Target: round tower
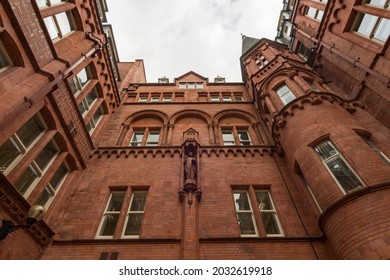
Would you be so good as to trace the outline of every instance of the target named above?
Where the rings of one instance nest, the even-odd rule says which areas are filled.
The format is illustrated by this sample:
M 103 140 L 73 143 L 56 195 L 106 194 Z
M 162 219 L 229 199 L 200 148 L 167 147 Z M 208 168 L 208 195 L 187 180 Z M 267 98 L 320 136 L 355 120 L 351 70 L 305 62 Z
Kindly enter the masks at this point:
M 243 77 L 253 92 L 255 102 L 260 114 L 272 133 L 275 143 L 283 152 L 288 165 L 306 182 L 321 213 L 318 223 L 332 249 L 339 259 L 390 259 L 390 208 L 388 204 L 390 200 L 390 161 L 379 147 L 385 144 L 378 141 L 378 130 L 366 126 L 361 120 L 367 113 L 356 104 L 349 103 L 336 95 L 312 69 L 296 55 L 281 45 L 265 39 L 254 41 L 252 37 L 249 45 L 241 58 Z M 387 130 L 380 135 L 390 135 Z

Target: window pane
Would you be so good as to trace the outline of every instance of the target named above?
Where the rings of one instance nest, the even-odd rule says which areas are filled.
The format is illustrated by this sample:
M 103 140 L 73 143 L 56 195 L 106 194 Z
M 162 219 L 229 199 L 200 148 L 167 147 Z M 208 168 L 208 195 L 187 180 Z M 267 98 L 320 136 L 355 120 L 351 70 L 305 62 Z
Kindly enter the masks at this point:
M 131 213 L 130 215 L 129 213 L 127 224 L 125 230 L 124 235 L 139 235 L 142 223 L 143 215 L 143 213 Z
M 39 198 L 38 199 L 35 204 L 45 206 L 45 205 L 48 201 L 52 195 L 49 189 L 46 187 Z
M 135 132 L 133 135 L 131 142 L 131 146 L 141 146 L 142 144 L 142 143 L 144 132 Z
M 246 234 L 256 234 L 252 218 L 252 213 L 237 213 L 238 222 L 240 227 L 240 230 L 241 234 L 245 235 Z
M 329 168 L 346 193 L 354 189 L 362 186 L 362 184 L 346 164 L 342 158 L 337 157 L 337 158 L 331 160 L 326 163 Z
M 385 4 L 387 0 L 365 0 L 364 3 L 377 6 L 384 7 Z
M 195 89 L 195 83 L 188 83 L 188 89 Z
M 104 216 L 104 220 L 101 229 L 99 233 L 100 236 L 113 236 L 117 222 L 118 222 L 119 214 L 113 213 L 109 213 L 111 214 L 105 214 Z
M 21 150 L 20 149 L 12 139 L 13 138 L 10 138 L 4 143 L 0 146 L 0 169 L 1 171 L 5 171 L 10 164 L 21 154 Z
M 78 78 L 76 77 L 74 77 L 69 83 L 70 88 L 72 93 L 75 95 L 75 93 L 77 93 L 81 88 L 78 83 Z
M 133 198 L 132 203 L 130 209 L 130 211 L 144 211 L 146 200 L 146 192 L 136 192 L 133 194 Z
M 78 78 L 82 87 L 84 87 L 87 83 L 89 79 L 87 72 L 85 69 L 82 69 L 77 75 Z
M 359 33 L 367 37 L 371 37 L 371 34 L 378 19 L 378 17 L 371 15 L 367 14 L 363 14 L 359 13 L 358 16 L 358 20 L 357 25 L 355 30 Z
M 337 151 L 334 147 L 330 141 L 326 141 L 316 146 L 315 150 L 320 156 L 322 160 L 328 159 L 329 158 L 339 153 Z
M 147 142 L 147 146 L 156 146 L 158 145 L 159 137 L 159 131 L 152 131 L 151 133 L 150 131 Z
M 93 120 L 95 124 L 96 125 L 97 125 L 101 118 L 103 114 L 103 111 L 101 107 L 100 106 L 93 116 Z
M 45 0 L 38 0 L 36 1 L 38 5 L 38 7 L 44 7 L 48 6 L 47 3 L 47 1 Z
M 306 12 L 306 15 L 310 17 L 315 18 L 316 13 L 317 9 L 310 7 L 309 7 Z
M 35 159 L 35 162 L 41 170 L 44 170 L 52 159 L 53 159 L 56 154 L 57 154 L 58 150 L 52 142 L 49 142 L 42 150 Z
M 240 142 L 241 145 L 251 145 L 251 143 L 248 132 L 246 131 L 238 131 L 238 135 Z
M 86 100 L 89 108 L 94 102 L 95 102 L 97 98 L 97 94 L 95 90 L 93 90 L 87 95 Z
M 108 206 L 106 211 L 109 212 L 120 212 L 125 194 L 125 192 L 113 192 Z
M 273 210 L 273 207 L 268 192 L 256 192 L 256 197 L 258 205 L 260 211 L 265 210 Z
M 246 210 L 251 210 L 249 203 L 248 197 L 246 192 L 237 192 L 239 193 L 234 193 L 234 198 L 235 206 L 237 211 Z
M 385 42 L 390 34 L 390 20 L 388 19 L 382 18 L 381 17 L 380 22 L 375 32 L 374 37 L 374 38 L 383 42 Z
M 268 234 L 281 234 L 278 223 L 276 217 L 275 213 L 269 212 L 262 212 L 262 218 L 267 235 Z
M 53 40 L 59 37 L 59 33 L 57 29 L 56 23 L 55 22 L 54 17 L 50 16 L 52 17 L 48 17 L 44 18 L 44 22 L 47 29 L 49 33 L 51 39 Z
M 0 41 L 0 69 L 11 65 L 11 62 L 7 53 L 2 43 Z
M 185 89 L 186 87 L 186 83 L 179 83 L 179 89 Z
M 199 89 L 203 89 L 204 88 L 203 83 L 196 83 L 196 87 Z
M 25 193 L 35 180 L 38 176 L 37 172 L 35 170 L 32 166 L 29 166 L 26 170 L 18 179 L 15 184 L 15 186 L 20 193 L 23 194 Z
M 233 133 L 232 131 L 223 131 L 222 134 L 224 145 L 234 145 L 235 143 Z
M 55 190 L 59 187 L 63 179 L 69 171 L 67 167 L 63 162 L 56 172 L 53 176 L 50 182 L 51 187 Z
M 85 106 L 84 102 L 81 102 L 78 106 L 78 108 L 81 114 L 84 116 L 84 115 L 87 111 L 86 104 Z
M 62 13 L 56 14 L 56 18 L 61 32 L 61 35 L 62 37 L 68 33 L 72 30 L 69 20 L 68 15 L 68 14 L 64 12 Z
M 29 120 L 25 125 L 18 130 L 16 134 L 22 142 L 27 149 L 34 141 L 45 129 L 41 122 L 37 116 L 35 116 Z

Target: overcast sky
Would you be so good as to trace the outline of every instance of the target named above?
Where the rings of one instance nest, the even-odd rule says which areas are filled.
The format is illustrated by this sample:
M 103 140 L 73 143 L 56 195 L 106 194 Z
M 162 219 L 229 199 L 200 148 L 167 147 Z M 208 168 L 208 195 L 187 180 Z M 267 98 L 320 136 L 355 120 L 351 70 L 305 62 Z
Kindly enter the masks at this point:
M 241 33 L 249 37 L 275 39 L 277 24 L 282 6 L 282 0 L 107 0 L 109 12 L 107 13 L 108 23 L 112 24 L 120 61 L 124 62 L 139 59 L 144 59 L 147 82 L 156 82 L 159 77 L 166 76 L 172 81 L 177 77 L 192 70 L 212 81 L 218 75 L 225 77 L 227 82 L 237 82 L 242 81 L 239 62 L 242 44 Z

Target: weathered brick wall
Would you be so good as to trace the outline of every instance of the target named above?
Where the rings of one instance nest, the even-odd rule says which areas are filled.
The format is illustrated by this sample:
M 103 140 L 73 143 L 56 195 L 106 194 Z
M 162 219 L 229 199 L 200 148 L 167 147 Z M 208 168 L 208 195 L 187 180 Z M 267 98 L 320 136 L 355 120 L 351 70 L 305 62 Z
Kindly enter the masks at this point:
M 332 247 L 335 251 L 338 257 L 342 259 L 389 259 L 390 255 L 390 210 L 389 206 L 390 194 L 389 184 L 386 187 L 370 191 L 362 190 L 362 194 L 351 198 L 351 200 L 337 208 L 323 219 L 322 225 Z

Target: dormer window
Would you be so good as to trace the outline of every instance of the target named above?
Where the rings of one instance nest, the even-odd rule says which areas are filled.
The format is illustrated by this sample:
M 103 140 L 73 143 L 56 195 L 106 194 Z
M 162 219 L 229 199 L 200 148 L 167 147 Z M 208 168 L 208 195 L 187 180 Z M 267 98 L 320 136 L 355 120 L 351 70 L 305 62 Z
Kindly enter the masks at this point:
M 158 78 L 158 83 L 169 83 L 169 78 L 168 78 L 164 76 L 165 77 Z
M 189 82 L 188 85 L 187 83 L 188 89 L 195 89 L 195 83 L 191 82 Z
M 179 82 L 179 89 L 186 89 L 186 83 L 181 82 L 180 84 Z
M 214 78 L 214 83 L 225 83 L 225 78 L 224 77 L 216 76 L 218 77 Z

